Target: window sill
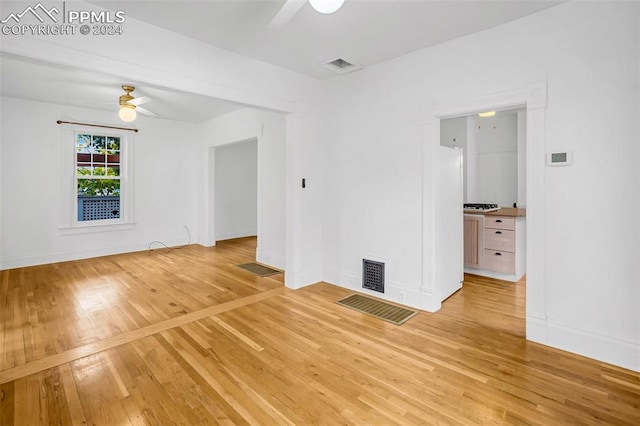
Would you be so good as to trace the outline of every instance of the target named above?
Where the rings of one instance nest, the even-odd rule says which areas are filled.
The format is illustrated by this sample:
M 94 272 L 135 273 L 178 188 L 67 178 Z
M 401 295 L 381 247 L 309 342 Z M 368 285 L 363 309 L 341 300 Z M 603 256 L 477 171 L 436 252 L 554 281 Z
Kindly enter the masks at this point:
M 111 223 L 89 224 L 85 224 L 68 227 L 63 227 L 57 228 L 63 236 L 68 235 L 74 235 L 94 233 L 119 231 L 130 230 L 135 228 L 136 224 L 135 222 L 128 222 L 124 223 Z

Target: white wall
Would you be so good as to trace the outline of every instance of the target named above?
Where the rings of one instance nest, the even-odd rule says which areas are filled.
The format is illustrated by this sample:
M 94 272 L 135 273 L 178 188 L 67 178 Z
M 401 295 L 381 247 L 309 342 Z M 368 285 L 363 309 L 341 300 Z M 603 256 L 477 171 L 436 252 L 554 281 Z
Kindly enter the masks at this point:
M 640 185 L 635 185 L 635 195 L 632 190 L 631 196 L 632 200 L 635 199 L 635 204 L 634 211 L 640 211 Z M 637 62 L 638 79 L 636 82 L 637 98 L 640 99 L 640 55 L 638 55 Z M 640 149 L 636 153 L 637 155 L 635 169 L 640 171 Z M 640 25 L 637 25 L 637 49 L 640 49 Z M 635 265 L 640 265 L 640 250 L 636 250 L 636 256 Z M 636 122 L 640 123 L 640 106 L 638 106 L 636 110 Z M 640 226 L 636 230 L 635 242 L 640 241 Z M 639 325 L 640 323 L 640 309 L 637 309 L 637 315 L 636 320 Z M 637 22 L 640 22 L 640 6 L 637 9 Z M 640 126 L 639 124 L 637 131 L 637 140 L 640 140 Z M 638 353 L 638 364 L 640 364 L 640 353 Z M 628 295 L 633 298 L 633 294 Z M 640 300 L 640 296 L 636 295 Z
M 0 259 L 4 259 L 4 252 L 3 254 L 4 246 L 2 243 L 2 233 L 4 216 L 3 212 L 4 208 L 3 186 L 3 177 L 4 173 L 2 172 L 3 168 L 2 166 L 3 162 L 3 144 L 1 139 L 0 141 Z M 2 129 L 4 128 L 3 119 L 4 115 L 3 111 L 4 109 L 2 99 L 0 96 L 0 138 L 2 138 Z M 4 269 L 1 265 L 0 263 L 0 269 Z
M 249 108 L 245 108 L 211 120 L 201 125 L 203 144 L 201 148 L 204 152 L 203 158 L 212 157 L 217 160 L 213 163 L 206 160 L 201 162 L 201 167 L 209 170 L 212 165 L 218 164 L 219 151 L 236 142 L 251 140 L 257 140 L 257 225 L 258 245 L 256 257 L 258 261 L 284 269 L 286 261 L 285 226 L 286 160 L 285 154 L 286 140 L 285 117 L 281 114 Z M 219 236 L 217 215 L 221 212 L 218 206 L 210 206 L 201 209 L 199 220 L 201 224 L 199 240 L 206 245 L 213 245 L 216 240 L 224 239 L 225 235 Z M 202 187 L 200 196 L 203 208 L 213 193 L 216 200 L 218 196 L 210 182 Z M 216 183 L 218 179 L 217 172 L 214 176 Z M 217 183 L 213 186 L 218 189 Z
M 531 177 L 545 181 L 544 209 L 535 231 L 546 247 L 540 293 L 541 312 L 537 312 L 543 332 L 535 338 L 542 342 L 640 371 L 640 325 L 636 308 L 640 305 L 640 289 L 637 285 L 638 221 L 634 218 L 640 178 L 638 132 L 638 3 L 569 2 L 505 25 L 430 48 L 329 81 L 334 95 L 349 94 L 333 108 L 331 137 L 326 138 L 325 160 L 333 166 L 326 176 L 324 236 L 325 280 L 350 288 L 360 288 L 360 262 L 369 252 L 386 259 L 390 278 L 388 298 L 399 301 L 401 292 L 408 296 L 404 302 L 418 307 L 421 281 L 422 184 L 420 114 L 424 107 L 444 100 L 470 98 L 526 86 L 529 82 L 547 78 L 549 97 L 546 113 L 546 150 L 573 150 L 575 163 L 568 167 L 544 167 L 544 175 Z M 542 157 L 531 159 L 535 165 L 545 161 Z
M 135 188 L 135 224 L 133 229 L 77 235 L 68 235 L 59 229 L 65 222 L 61 214 L 62 193 L 61 146 L 62 127 L 55 123 L 59 119 L 120 125 L 115 113 L 3 97 L 0 101 L 2 106 L 0 147 L 2 151 L 0 198 L 2 208 L 0 269 L 147 249 L 151 242 L 157 240 L 170 246 L 189 243 L 187 225 L 194 236 L 197 230 L 197 210 L 196 167 L 200 154 L 197 128 L 192 124 L 141 117 L 136 120 L 135 126 L 141 130 L 134 136 Z
M 477 174 L 468 178 L 477 180 L 477 199 L 469 202 L 488 203 L 495 203 L 502 207 L 510 207 L 517 201 L 518 179 L 517 136 L 517 115 L 515 111 L 499 112 L 493 117 L 477 118 L 479 125 L 475 126 L 476 135 L 475 139 L 477 156 Z
M 215 234 L 217 240 L 222 240 L 257 235 L 257 199 L 258 195 L 257 160 L 257 140 L 251 140 L 222 146 L 216 149 L 215 156 L 215 191 Z
M 478 154 L 491 153 L 515 152 L 517 149 L 517 116 L 515 111 L 509 111 L 507 112 L 499 112 L 493 117 L 479 118 L 480 125 L 476 127 L 478 150 Z

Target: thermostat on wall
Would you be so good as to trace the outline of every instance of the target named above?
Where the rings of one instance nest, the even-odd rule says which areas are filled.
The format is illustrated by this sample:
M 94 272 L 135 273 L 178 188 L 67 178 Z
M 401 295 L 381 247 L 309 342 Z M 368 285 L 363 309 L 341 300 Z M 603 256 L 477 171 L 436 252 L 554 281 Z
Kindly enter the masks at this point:
M 572 160 L 572 152 L 551 152 L 546 155 L 547 162 L 546 160 L 548 166 L 565 166 L 570 164 Z

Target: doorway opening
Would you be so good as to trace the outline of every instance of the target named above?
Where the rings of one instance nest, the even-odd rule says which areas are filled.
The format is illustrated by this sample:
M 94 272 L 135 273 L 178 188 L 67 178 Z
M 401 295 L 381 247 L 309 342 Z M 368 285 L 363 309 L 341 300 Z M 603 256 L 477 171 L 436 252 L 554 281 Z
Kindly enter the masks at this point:
M 440 141 L 440 121 L 447 118 L 464 116 L 486 111 L 523 108 L 526 113 L 525 163 L 526 217 L 526 302 L 525 315 L 526 339 L 546 344 L 546 304 L 544 278 L 545 272 L 544 237 L 545 233 L 544 218 L 544 186 L 545 162 L 539 160 L 545 158 L 545 116 L 547 100 L 547 80 L 541 80 L 522 87 L 471 98 L 438 100 L 425 110 L 423 157 L 423 283 L 421 288 L 423 300 L 423 309 L 434 312 L 440 309 L 443 299 L 441 289 L 445 286 L 437 280 L 439 266 L 436 258 L 440 242 L 435 238 L 437 229 L 452 225 L 446 221 L 457 221 L 458 217 L 451 218 L 437 213 L 440 209 L 438 203 L 442 197 L 440 186 L 441 182 L 437 151 L 441 148 Z
M 207 244 L 213 246 L 219 241 L 250 237 L 255 245 L 255 262 L 281 270 L 286 270 L 286 192 L 287 188 L 286 163 L 286 116 L 281 113 L 250 108 L 246 108 L 211 122 L 209 127 L 210 137 L 207 141 L 208 168 L 205 187 Z
M 471 297 L 482 289 L 492 292 L 501 301 L 495 306 L 473 307 L 469 315 L 488 321 L 487 325 L 520 335 L 525 336 L 526 262 L 526 111 L 524 107 L 520 107 L 440 119 L 440 143 L 442 147 L 457 149 L 462 155 L 460 178 L 456 182 L 459 188 L 447 190 L 452 193 L 455 189 L 462 200 L 462 238 L 455 239 L 463 246 L 455 253 L 462 253 L 463 272 L 461 288 L 465 289 L 460 298 Z M 497 322 L 494 318 L 503 318 Z
M 250 140 L 231 143 L 215 148 L 214 179 L 214 224 L 216 243 L 220 241 L 245 237 L 258 237 L 257 225 L 258 185 L 258 142 L 255 138 Z

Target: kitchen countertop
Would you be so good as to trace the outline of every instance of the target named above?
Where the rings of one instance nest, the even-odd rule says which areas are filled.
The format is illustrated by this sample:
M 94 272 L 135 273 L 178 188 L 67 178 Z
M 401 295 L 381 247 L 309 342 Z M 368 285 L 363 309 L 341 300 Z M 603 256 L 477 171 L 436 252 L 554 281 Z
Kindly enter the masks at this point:
M 490 216 L 515 217 L 526 217 L 526 208 L 500 208 L 499 210 L 490 212 L 484 212 L 476 210 L 464 210 L 464 214 L 472 214 Z

